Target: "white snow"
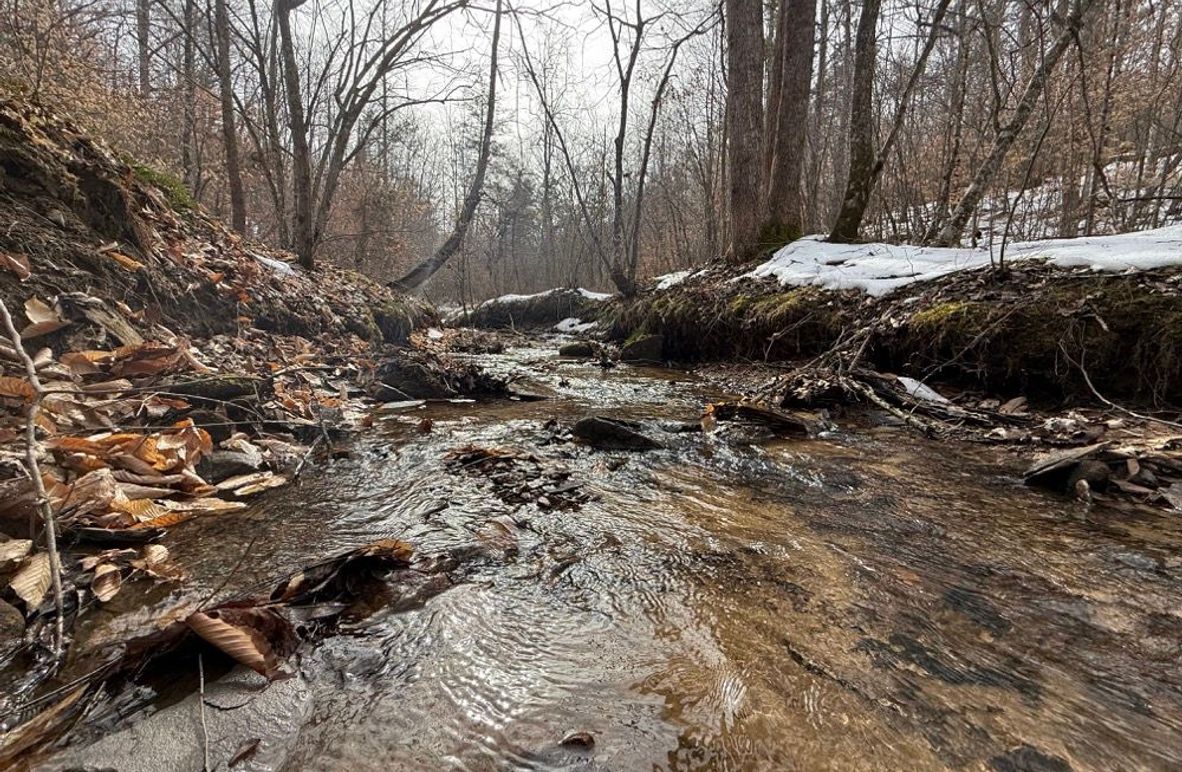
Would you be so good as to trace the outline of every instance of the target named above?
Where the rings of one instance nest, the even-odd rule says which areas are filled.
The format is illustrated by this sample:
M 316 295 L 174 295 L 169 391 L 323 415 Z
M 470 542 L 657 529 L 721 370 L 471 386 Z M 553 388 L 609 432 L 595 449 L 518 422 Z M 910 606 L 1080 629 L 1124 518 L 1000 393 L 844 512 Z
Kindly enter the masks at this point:
M 531 294 L 508 294 L 483 301 L 479 306 L 485 306 L 524 301 L 543 297 L 565 291 L 562 287 Z M 597 301 L 606 301 L 612 297 L 612 293 L 598 293 L 579 287 L 576 291 L 586 299 Z
M 810 236 L 798 240 L 777 251 L 768 261 L 736 279 L 774 277 L 786 285 L 813 285 L 829 289 L 860 289 L 871 295 L 880 296 L 913 282 L 933 279 L 956 271 L 984 267 L 998 260 L 998 251 L 985 248 L 942 248 L 878 243 L 860 244 L 834 244 L 823 241 L 823 236 Z M 1011 243 L 1004 252 L 1006 261 L 1041 258 L 1061 267 L 1085 267 L 1093 270 L 1113 272 L 1150 269 L 1182 264 L 1182 224 L 1126 234 Z
M 578 292 L 585 298 L 596 301 L 605 301 L 613 297 L 612 293 L 601 293 L 592 291 L 582 288 L 578 288 Z
M 587 331 L 597 326 L 598 322 L 594 321 L 584 322 L 580 319 L 576 317 L 569 317 L 558 322 L 554 327 L 556 331 L 564 333 L 579 333 Z
M 923 383 L 910 377 L 902 376 L 897 376 L 897 379 L 908 394 L 919 399 L 939 403 L 947 403 L 949 400 Z
M 271 269 L 274 273 L 284 276 L 289 276 L 294 274 L 295 270 L 292 265 L 257 253 L 250 253 L 256 260 Z
M 682 283 L 691 275 L 692 271 L 688 270 L 682 270 L 655 277 L 654 280 L 656 282 L 655 289 L 658 291 L 663 291 Z

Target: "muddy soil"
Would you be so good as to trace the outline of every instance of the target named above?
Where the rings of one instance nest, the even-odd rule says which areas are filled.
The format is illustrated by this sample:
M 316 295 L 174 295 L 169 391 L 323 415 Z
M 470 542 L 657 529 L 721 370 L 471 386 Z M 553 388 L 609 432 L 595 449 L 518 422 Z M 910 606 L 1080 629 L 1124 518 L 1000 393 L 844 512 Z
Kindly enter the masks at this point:
M 232 594 L 260 585 L 315 559 L 381 538 L 399 537 L 447 567 L 445 586 L 373 599 L 374 613 L 342 633 L 300 651 L 294 678 L 274 683 L 206 654 L 205 709 L 197 695 L 196 662 L 162 683 L 142 683 L 91 709 L 42 769 L 201 770 L 207 756 L 212 768 L 277 770 L 560 769 L 993 769 L 997 770 L 1178 769 L 1182 761 L 1182 519 L 1158 510 L 1112 510 L 1024 487 L 1013 459 L 982 446 L 929 442 L 900 429 L 854 421 L 810 439 L 786 439 L 724 420 L 709 435 L 695 430 L 703 405 L 725 395 L 709 374 L 558 359 L 554 339 L 478 356 L 493 373 L 519 376 L 546 401 L 414 402 L 389 407 L 347 457 L 306 472 L 298 486 L 276 490 L 244 513 L 191 522 L 167 535 L 165 545 L 191 576 L 184 592 Z M 633 420 L 662 447 L 646 451 L 604 451 L 574 441 L 566 430 L 589 413 Z M 130 616 L 151 617 L 178 599 L 127 593 L 119 613 L 94 621 L 89 634 L 116 636 Z M 474 449 L 502 449 L 497 462 L 474 472 Z

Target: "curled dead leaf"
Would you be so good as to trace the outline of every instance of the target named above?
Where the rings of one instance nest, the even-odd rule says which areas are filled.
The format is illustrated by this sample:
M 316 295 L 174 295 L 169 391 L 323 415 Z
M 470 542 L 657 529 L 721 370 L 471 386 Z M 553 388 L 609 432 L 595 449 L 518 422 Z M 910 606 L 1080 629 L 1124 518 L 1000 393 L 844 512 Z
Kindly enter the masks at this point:
M 48 553 L 40 552 L 30 556 L 24 561 L 16 574 L 10 581 L 10 587 L 14 592 L 25 604 L 27 614 L 40 606 L 51 584 L 51 565 Z
M 122 585 L 122 577 L 120 569 L 111 563 L 104 563 L 97 566 L 91 584 L 91 589 L 97 599 L 101 602 L 108 602 L 118 593 Z
M 16 275 L 19 280 L 23 281 L 29 278 L 31 274 L 31 268 L 28 258 L 24 255 L 5 252 L 0 252 L 0 267 Z
M 200 637 L 238 662 L 272 679 L 281 673 L 279 668 L 283 660 L 294 651 L 297 641 L 294 629 L 288 621 L 271 608 L 222 608 L 192 614 L 187 620 L 188 625 Z

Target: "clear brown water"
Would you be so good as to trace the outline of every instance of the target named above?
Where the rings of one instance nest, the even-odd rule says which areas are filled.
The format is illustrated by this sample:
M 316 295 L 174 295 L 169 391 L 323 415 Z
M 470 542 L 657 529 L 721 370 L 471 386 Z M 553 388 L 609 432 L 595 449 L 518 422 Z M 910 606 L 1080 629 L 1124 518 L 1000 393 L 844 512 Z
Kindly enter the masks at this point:
M 299 486 L 276 492 L 250 512 L 178 528 L 169 546 L 198 586 L 217 587 L 233 569 L 228 593 L 336 551 L 390 535 L 409 540 L 421 554 L 457 558 L 457 584 L 413 611 L 376 613 L 350 634 L 331 638 L 302 653 L 298 678 L 263 689 L 252 675 L 232 674 L 209 686 L 210 760 L 222 765 L 246 739 L 261 738 L 258 754 L 240 768 L 296 770 L 541 769 L 634 770 L 895 769 L 1182 769 L 1182 520 L 1175 515 L 1090 508 L 1020 486 L 1006 460 L 984 447 L 929 443 L 893 429 L 850 428 L 810 441 L 758 441 L 733 426 L 714 435 L 668 434 L 668 449 L 641 454 L 595 451 L 568 443 L 546 443 L 545 420 L 569 423 L 590 410 L 656 421 L 695 419 L 710 390 L 684 373 L 559 363 L 545 349 L 523 349 L 485 360 L 495 367 L 521 370 L 558 391 L 559 399 L 533 403 L 447 404 L 392 412 L 350 458 L 308 473 Z M 116 731 L 65 751 L 50 766 L 200 769 L 202 749 L 193 698 L 141 712 Z M 574 512 L 547 512 L 502 503 L 484 479 L 446 469 L 445 452 L 471 442 L 525 448 L 572 471 L 597 497 Z M 596 740 L 589 750 L 559 745 L 570 732 L 589 732 Z M 433 432 L 419 435 L 415 424 L 428 415 Z

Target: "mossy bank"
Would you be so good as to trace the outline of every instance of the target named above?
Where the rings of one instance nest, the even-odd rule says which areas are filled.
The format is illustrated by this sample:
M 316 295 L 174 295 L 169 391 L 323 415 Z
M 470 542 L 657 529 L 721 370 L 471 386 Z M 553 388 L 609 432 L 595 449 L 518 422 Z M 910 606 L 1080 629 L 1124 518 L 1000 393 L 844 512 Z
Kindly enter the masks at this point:
M 916 283 L 878 299 L 856 290 L 835 291 L 812 287 L 786 287 L 774 280 L 745 277 L 742 269 L 714 267 L 668 289 L 648 291 L 635 298 L 615 301 L 600 315 L 612 338 L 622 341 L 641 333 L 664 336 L 664 356 L 671 360 L 790 361 L 816 356 L 858 337 L 861 360 L 878 368 L 923 379 L 933 378 L 1001 394 L 1022 394 L 1044 400 L 1118 398 L 1156 405 L 1182 405 L 1182 268 L 1119 274 L 1060 268 L 1032 259 L 1002 275 L 988 269 L 959 272 L 933 281 Z

